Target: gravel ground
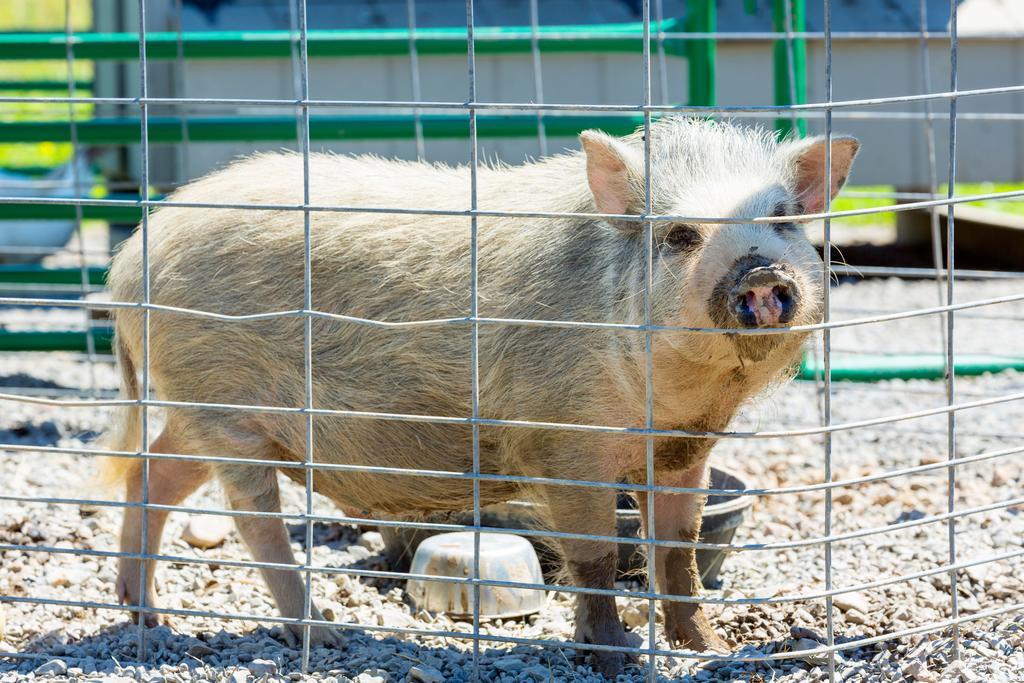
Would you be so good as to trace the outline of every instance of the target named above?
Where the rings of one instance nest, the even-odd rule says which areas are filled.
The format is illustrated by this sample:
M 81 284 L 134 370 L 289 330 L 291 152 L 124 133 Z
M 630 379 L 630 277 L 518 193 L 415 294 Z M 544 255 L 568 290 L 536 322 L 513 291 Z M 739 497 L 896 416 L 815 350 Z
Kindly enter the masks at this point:
M 0 660 L 0 683 L 28 677 L 159 681 L 439 681 L 472 679 L 472 643 L 454 638 L 397 636 L 363 629 L 351 629 L 345 649 L 314 649 L 308 675 L 301 674 L 299 653 L 284 646 L 279 627 L 249 619 L 173 618 L 173 624 L 148 631 L 149 657 L 139 663 L 136 648 L 138 631 L 120 610 L 1 601 L 26 598 L 112 604 L 116 562 L 109 558 L 37 550 L 109 551 L 117 547 L 118 510 L 0 499 L 0 544 L 27 546 L 24 550 L 0 549 L 0 651 L 20 656 Z M 867 534 L 832 543 L 832 585 L 844 588 L 928 570 L 949 562 L 947 522 L 912 525 L 947 511 L 947 471 L 937 470 L 838 488 L 833 495 L 832 534 Z M 843 651 L 837 658 L 837 680 L 1024 681 L 1024 614 L 1018 610 L 961 624 L 961 662 L 953 661 L 951 630 L 941 629 Z M 708 597 L 769 599 L 821 591 L 825 589 L 824 548 L 798 542 L 825 532 L 824 492 L 761 496 L 735 543 L 791 543 L 783 549 L 740 551 L 728 557 L 718 586 L 708 588 Z M 268 592 L 254 571 L 216 564 L 249 557 L 234 533 L 220 547 L 200 551 L 181 540 L 186 515 L 171 515 L 163 552 L 213 563 L 161 563 L 157 587 L 165 607 L 270 616 L 275 614 Z M 838 643 L 941 623 L 952 616 L 949 574 L 939 574 L 836 596 L 834 628 Z M 843 479 L 941 461 L 947 457 L 946 415 L 836 432 L 832 440 L 833 474 Z M 739 655 L 754 656 L 814 647 L 826 637 L 825 599 L 788 602 L 706 606 L 711 618 Z M 334 575 L 314 580 L 314 597 L 340 621 L 364 625 L 468 631 L 472 625 L 411 609 L 400 582 Z M 795 486 L 822 482 L 824 461 L 822 436 L 761 440 L 725 440 L 717 446 L 714 462 L 740 472 L 753 487 Z M 6 402 L 0 416 L 0 443 L 80 447 L 102 429 L 108 417 L 103 409 L 54 408 Z M 12 449 L 0 451 L 0 479 L 5 497 L 91 496 L 82 484 L 91 465 L 85 457 Z M 946 404 L 942 382 L 894 381 L 871 385 L 835 384 L 832 401 L 834 424 L 921 410 Z M 481 678 L 497 681 L 602 681 L 587 666 L 576 666 L 572 648 L 481 644 Z M 75 355 L 0 356 L 0 390 L 115 387 L 113 366 L 101 361 L 93 371 Z M 666 680 L 810 681 L 827 679 L 827 663 L 814 655 L 767 664 L 707 662 L 681 656 L 657 659 L 658 675 Z M 963 563 L 1020 551 L 1024 532 L 1024 506 L 1017 503 L 956 519 L 956 558 Z M 1015 556 L 959 571 L 957 585 L 960 615 L 969 616 L 1024 603 L 1024 560 Z M 940 352 L 939 323 L 931 317 L 834 330 L 831 343 L 836 352 Z M 958 509 L 984 508 L 1024 496 L 1023 459 L 1017 454 L 958 467 L 954 500 Z M 961 457 L 1024 445 L 1019 403 L 1005 402 L 958 412 L 956 454 Z M 877 280 L 833 289 L 835 319 L 936 304 L 935 283 Z M 956 352 L 1019 354 L 1024 306 L 1016 302 L 957 315 Z M 748 407 L 733 426 L 743 430 L 819 425 L 822 415 L 814 383 L 792 383 Z M 373 539 L 354 527 L 316 525 L 313 562 L 331 567 L 388 568 Z M 572 636 L 570 597 L 553 592 L 546 609 L 531 618 L 484 623 L 484 633 L 562 641 Z M 957 401 L 969 401 L 1024 391 L 1024 375 L 1007 373 L 957 380 Z M 0 325 L 81 323 L 80 312 L 0 311 Z M 957 299 L 965 301 L 1024 291 L 1024 281 L 958 283 Z M 638 644 L 644 641 L 646 603 L 622 600 L 619 607 Z M 305 503 L 302 489 L 282 480 L 287 510 L 302 511 Z M 221 508 L 219 492 L 207 487 L 187 502 L 198 507 Z M 627 669 L 620 681 L 644 680 L 646 671 L 639 666 Z M 290 526 L 296 552 L 303 548 L 303 525 Z M 327 500 L 316 499 L 317 512 L 339 514 Z M 881 533 L 865 533 L 897 522 L 906 526 Z

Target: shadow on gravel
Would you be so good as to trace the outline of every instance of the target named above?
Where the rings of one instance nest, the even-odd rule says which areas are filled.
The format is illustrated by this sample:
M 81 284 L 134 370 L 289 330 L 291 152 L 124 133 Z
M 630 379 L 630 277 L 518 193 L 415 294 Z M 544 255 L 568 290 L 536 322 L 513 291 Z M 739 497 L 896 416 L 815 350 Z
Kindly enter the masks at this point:
M 0 659 L 0 674 L 15 671 L 22 676 L 43 667 L 46 673 L 76 677 L 120 675 L 142 680 L 151 678 L 144 672 L 174 673 L 178 679 L 233 680 L 232 673 L 244 668 L 257 679 L 272 672 L 282 677 L 301 672 L 301 651 L 285 645 L 280 628 L 259 627 L 243 635 L 223 631 L 192 636 L 175 633 L 171 628 L 164 626 L 146 630 L 147 657 L 141 661 L 138 655 L 139 628 L 127 622 L 102 630 L 94 635 L 73 641 L 60 631 L 53 631 L 37 638 L 20 650 L 18 661 Z M 473 679 L 472 653 L 446 647 L 429 647 L 391 637 L 375 640 L 370 632 L 359 629 L 347 629 L 348 642 L 341 648 L 312 648 L 309 671 L 344 681 L 366 674 L 386 680 L 406 680 L 410 667 L 418 665 L 443 671 L 445 681 L 467 681 Z M 510 651 L 482 646 L 481 667 L 521 675 L 524 680 L 547 680 L 551 668 L 572 667 L 573 651 L 554 648 L 519 646 Z M 638 680 L 642 673 L 638 667 L 633 667 Z
M 25 422 L 10 428 L 0 429 L 0 443 L 11 444 L 18 444 L 40 446 L 56 446 L 62 436 L 58 427 L 53 421 L 48 420 L 40 423 Z
M 5 387 L 43 389 L 71 389 L 71 387 L 49 380 L 43 379 L 24 373 L 19 372 L 9 375 L 4 375 L 0 376 L 0 387 Z
M 347 525 L 318 522 L 313 523 L 313 545 L 326 547 L 332 550 L 343 551 L 353 546 L 358 538 L 359 531 Z M 306 540 L 306 525 L 302 523 L 286 524 L 289 536 L 292 542 L 304 545 Z
M 149 680 L 153 674 L 173 674 L 180 680 L 240 680 L 233 676 L 239 671 L 257 678 L 301 673 L 301 651 L 285 645 L 280 627 L 258 627 L 242 635 L 225 631 L 194 636 L 180 634 L 165 626 L 145 630 L 148 657 L 141 661 L 138 655 L 139 628 L 128 621 L 75 641 L 59 630 L 40 636 L 21 649 L 19 661 L 0 660 L 0 674 L 15 671 L 22 676 L 45 666 L 47 672 L 71 676 L 122 675 L 138 680 Z M 374 639 L 370 632 L 355 628 L 347 630 L 348 642 L 341 648 L 313 648 L 310 655 L 310 671 L 342 682 L 365 674 L 388 680 L 406 681 L 412 666 L 428 667 L 442 673 L 444 681 L 467 681 L 473 679 L 472 653 L 449 647 L 431 647 L 393 637 Z M 574 651 L 568 642 L 564 648 L 517 645 L 509 650 L 480 646 L 482 680 L 497 680 L 507 674 L 520 681 L 579 680 L 598 679 L 588 668 L 578 669 Z M 775 666 L 713 662 L 687 667 L 674 676 L 658 676 L 659 681 L 741 680 L 754 682 L 769 681 L 795 669 L 825 669 L 827 659 L 821 658 L 811 662 L 798 662 L 784 672 L 778 661 Z M 859 668 L 882 653 L 874 648 L 865 648 L 844 654 L 836 663 L 843 671 Z M 733 652 L 739 657 L 786 651 L 793 641 L 778 640 L 756 646 L 746 645 Z M 618 680 L 646 680 L 645 668 L 631 664 Z M 849 642 L 853 638 L 836 638 L 837 643 Z

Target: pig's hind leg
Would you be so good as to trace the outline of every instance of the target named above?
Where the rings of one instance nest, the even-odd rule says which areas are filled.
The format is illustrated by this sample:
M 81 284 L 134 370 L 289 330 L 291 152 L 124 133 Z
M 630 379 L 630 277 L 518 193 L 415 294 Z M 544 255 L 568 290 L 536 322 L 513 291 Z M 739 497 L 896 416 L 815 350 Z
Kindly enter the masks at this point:
M 142 462 L 133 462 L 126 478 L 126 501 L 139 504 L 144 498 L 144 483 L 148 484 L 148 504 L 177 506 L 211 476 L 205 464 L 191 461 L 155 459 L 149 462 L 148 482 L 145 482 Z M 168 511 L 151 508 L 147 513 L 145 550 L 142 543 L 143 509 L 138 507 L 127 507 L 124 514 L 120 540 L 120 552 L 128 554 L 155 554 L 159 552 L 162 535 Z M 141 598 L 144 589 L 146 607 L 153 607 L 157 605 L 154 583 L 155 560 L 149 559 L 143 560 L 121 557 L 118 563 L 117 594 L 121 604 L 142 605 Z M 182 453 L 175 441 L 173 426 L 169 423 L 162 433 L 149 447 L 151 453 Z M 145 613 L 146 626 L 155 627 L 159 621 L 157 614 Z M 144 587 L 140 584 L 144 565 L 146 570 Z
M 233 510 L 272 513 L 281 512 L 280 495 L 275 468 L 270 467 L 230 465 L 219 469 L 218 475 L 224 487 L 229 505 Z M 237 516 L 235 522 L 240 534 L 257 562 L 284 565 L 297 565 L 283 519 L 279 517 Z M 282 616 L 301 620 L 305 611 L 305 586 L 300 572 L 295 569 L 260 569 Z M 311 645 L 342 645 L 340 630 L 329 627 L 312 626 L 310 630 Z M 295 647 L 301 642 L 303 626 L 288 623 L 282 631 L 290 646 Z M 311 606 L 311 619 L 323 621 L 324 617 L 316 607 Z
M 616 494 L 614 490 L 600 489 L 573 490 L 566 487 L 551 487 L 544 497 L 553 527 L 557 532 L 616 537 L 615 508 Z M 616 543 L 602 541 L 563 539 L 559 543 L 559 548 L 573 585 L 584 588 L 613 589 L 617 570 L 618 548 Z M 625 647 L 629 645 L 625 631 L 619 618 L 613 596 L 578 593 L 575 602 L 575 641 L 584 643 Z M 609 679 L 614 679 L 626 662 L 636 659 L 624 652 L 589 650 L 592 667 Z

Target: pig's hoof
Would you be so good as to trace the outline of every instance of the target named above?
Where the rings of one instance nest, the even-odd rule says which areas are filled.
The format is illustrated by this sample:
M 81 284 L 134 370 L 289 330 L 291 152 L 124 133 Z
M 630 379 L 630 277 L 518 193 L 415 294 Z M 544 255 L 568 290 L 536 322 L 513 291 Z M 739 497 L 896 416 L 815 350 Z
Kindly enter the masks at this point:
M 137 590 L 137 582 L 133 582 L 119 577 L 116 588 L 119 604 L 136 606 L 140 603 L 135 593 Z M 144 625 L 148 628 L 154 628 L 160 625 L 167 625 L 166 620 L 159 614 L 147 611 L 144 616 Z M 155 596 L 152 596 L 147 599 L 147 607 L 154 608 L 158 606 Z M 132 613 L 130 620 L 135 623 L 138 623 L 138 613 Z
M 590 665 L 593 670 L 610 680 L 614 680 L 627 664 L 637 663 L 636 654 L 631 653 L 596 650 L 577 650 L 576 659 L 578 664 L 585 664 L 589 658 Z M 617 621 L 615 624 L 591 629 L 577 629 L 575 641 L 585 643 L 627 647 L 631 645 L 623 628 Z
M 344 645 L 345 639 L 341 630 L 333 627 L 314 626 L 310 628 L 310 648 L 329 647 L 339 648 Z M 302 647 L 304 626 L 295 624 L 288 624 L 281 632 L 289 648 L 298 649 Z
M 593 651 L 590 654 L 590 667 L 597 673 L 609 680 L 615 680 L 617 676 L 621 673 L 627 661 L 627 654 L 619 652 Z
M 146 612 L 143 619 L 144 628 L 155 628 L 162 625 L 165 626 L 170 626 L 169 620 L 157 614 Z M 128 624 L 137 625 L 139 622 L 139 618 L 138 613 L 131 613 L 128 619 Z
M 143 618 L 143 623 L 146 628 L 155 628 L 162 625 L 165 626 L 170 626 L 170 622 L 165 616 L 147 611 Z M 139 616 L 136 611 L 129 616 L 129 622 L 133 624 L 139 624 Z
M 666 633 L 667 638 L 674 647 L 681 647 L 697 652 L 729 653 L 731 649 L 728 644 L 709 627 L 699 629 L 675 628 Z

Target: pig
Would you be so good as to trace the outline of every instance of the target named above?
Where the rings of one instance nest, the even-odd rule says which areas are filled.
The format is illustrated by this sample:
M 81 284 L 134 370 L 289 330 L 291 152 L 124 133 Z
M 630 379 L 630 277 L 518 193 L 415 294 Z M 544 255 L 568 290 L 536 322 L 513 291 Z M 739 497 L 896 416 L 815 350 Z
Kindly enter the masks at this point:
M 745 330 L 814 324 L 823 318 L 822 263 L 799 223 L 654 221 L 648 244 L 643 221 L 623 218 L 645 213 L 643 130 L 622 138 L 589 129 L 579 136 L 582 149 L 515 166 L 485 164 L 477 170 L 480 210 L 606 214 L 602 217 L 478 216 L 479 318 L 643 323 L 647 244 L 654 245 L 650 314 L 655 325 Z M 311 211 L 312 310 L 389 322 L 457 318 L 461 323 L 382 328 L 324 316 L 312 318 L 312 392 L 314 408 L 367 412 L 375 415 L 316 415 L 311 419 L 314 462 L 472 472 L 474 431 L 469 423 L 389 420 L 378 415 L 471 416 L 470 219 L 467 215 Z M 304 324 L 300 316 L 231 321 L 155 309 L 150 314 L 149 373 L 156 398 L 181 404 L 163 408 L 166 421 L 150 452 L 274 460 L 278 466 L 161 459 L 149 462 L 149 503 L 176 506 L 207 480 L 217 479 L 232 511 L 279 512 L 278 472 L 305 484 L 306 416 L 296 412 L 185 405 L 191 403 L 299 408 L 305 404 Z M 826 139 L 790 139 L 728 123 L 665 116 L 649 127 L 651 211 L 662 216 L 781 217 L 819 212 L 844 183 L 859 146 L 853 137 L 831 137 L 831 187 L 825 188 Z M 478 324 L 479 414 L 482 418 L 643 428 L 646 420 L 644 334 L 639 330 L 526 325 L 492 320 Z M 163 207 L 149 218 L 150 299 L 153 304 L 236 316 L 304 308 L 304 219 L 302 211 Z M 653 333 L 653 425 L 657 430 L 723 431 L 741 405 L 790 374 L 808 333 L 734 334 L 672 330 Z M 479 425 L 480 472 L 589 481 L 646 483 L 646 435 L 632 431 L 575 431 L 505 424 Z M 310 204 L 464 211 L 469 206 L 471 173 L 468 167 L 316 153 L 309 158 Z M 351 515 L 414 515 L 473 508 L 471 480 L 334 469 L 314 471 L 313 487 Z M 303 158 L 291 152 L 247 157 L 176 191 L 175 202 L 298 205 L 303 201 Z M 481 505 L 526 498 L 539 502 L 545 526 L 563 533 L 616 536 L 614 489 L 484 479 L 478 487 Z M 661 436 L 654 438 L 655 485 L 705 488 L 713 436 Z M 557 545 L 569 578 L 581 588 L 612 589 L 615 581 L 617 546 L 604 540 L 561 539 Z M 576 642 L 626 647 L 613 596 L 579 593 L 574 610 Z M 665 601 L 664 635 L 674 645 L 700 651 L 728 649 L 696 602 Z M 682 542 L 698 538 L 704 495 L 655 493 L 653 537 Z M 114 313 L 123 397 L 139 400 L 145 315 L 130 306 Z M 236 528 L 257 562 L 296 564 L 282 519 L 239 515 Z M 693 548 L 659 547 L 655 553 L 657 591 L 695 597 L 702 590 Z M 138 230 L 114 257 L 108 280 L 115 302 L 143 301 L 143 237 Z M 144 548 L 140 508 L 125 509 L 120 551 L 158 553 L 166 513 L 150 509 Z M 140 588 L 141 561 L 121 557 L 116 592 L 123 604 L 157 606 L 151 560 Z M 303 580 L 299 571 L 267 569 L 262 574 L 283 617 L 303 617 Z M 129 501 L 142 501 L 142 465 L 137 459 L 111 457 L 103 463 L 104 479 L 123 488 Z M 108 437 L 109 447 L 131 452 L 140 448 L 140 407 L 130 405 Z M 621 652 L 591 651 L 593 667 L 611 677 L 628 661 Z M 341 642 L 331 627 L 314 626 L 310 633 L 314 646 Z M 646 493 L 636 495 L 647 526 Z M 293 645 L 300 626 L 284 632 Z

